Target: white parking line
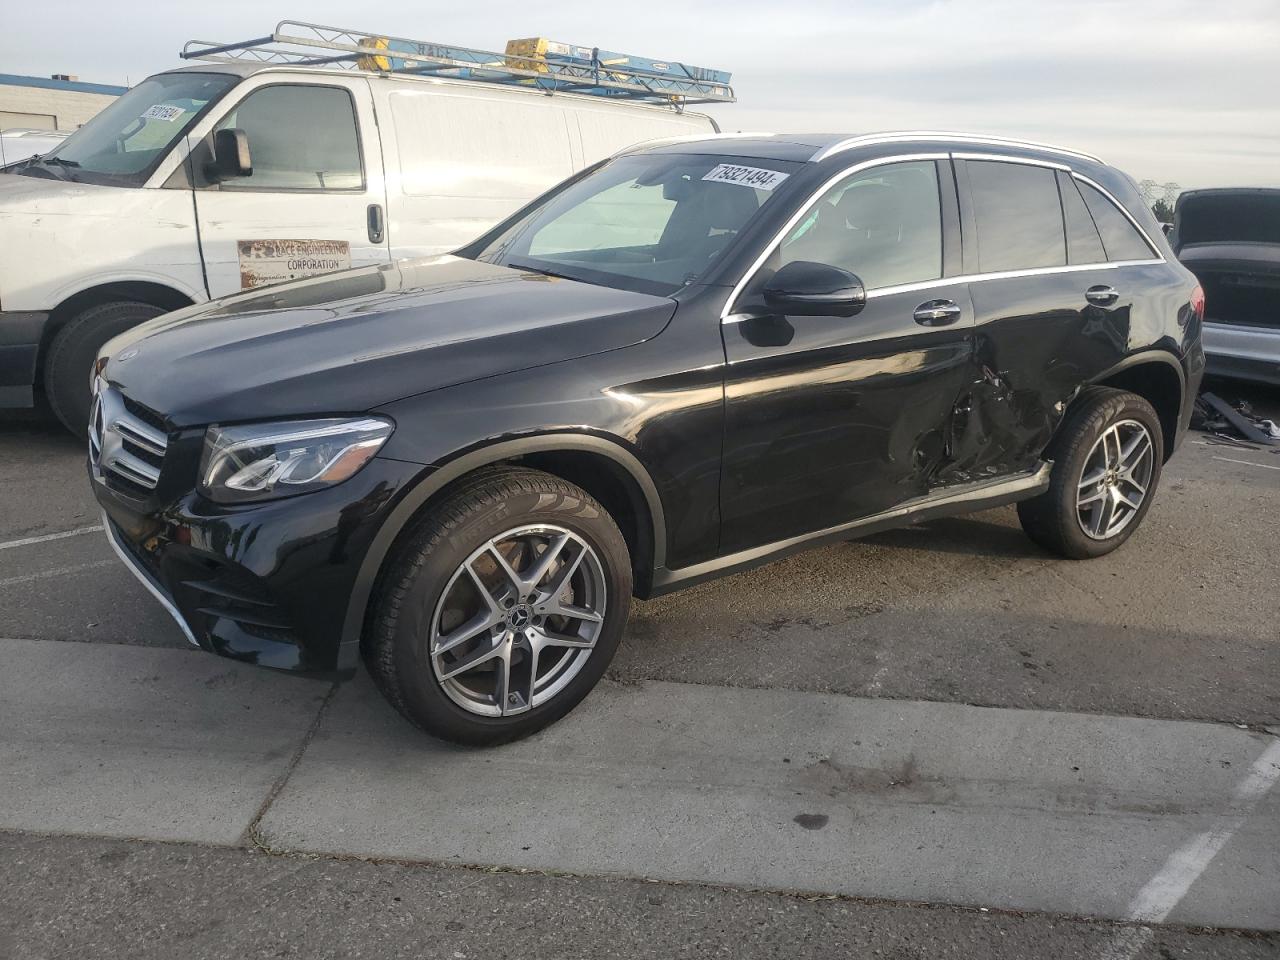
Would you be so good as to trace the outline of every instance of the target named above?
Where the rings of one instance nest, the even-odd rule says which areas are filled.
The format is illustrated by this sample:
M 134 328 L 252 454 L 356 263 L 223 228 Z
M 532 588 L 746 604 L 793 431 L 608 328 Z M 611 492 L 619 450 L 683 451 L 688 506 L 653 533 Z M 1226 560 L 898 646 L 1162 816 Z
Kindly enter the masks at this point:
M 1249 773 L 1233 791 L 1234 814 L 1220 822 L 1215 828 L 1194 837 L 1172 853 L 1162 868 L 1139 892 L 1129 906 L 1127 919 L 1145 923 L 1159 923 L 1166 919 L 1214 858 L 1243 824 L 1253 810 L 1280 777 L 1280 740 L 1276 740 L 1253 762 Z M 1119 935 L 1100 960 L 1131 960 L 1139 954 L 1154 934 L 1150 927 L 1128 929 Z
M 0 550 L 25 546 L 102 531 L 104 527 L 99 524 L 46 535 L 26 538 L 0 543 Z
M 116 564 L 115 560 L 110 559 L 57 568 L 36 573 L 0 579 L 0 587 L 15 585 L 77 572 Z
M 1258 463 L 1240 459 L 1216 456 L 1211 457 L 1216 460 L 1248 465 L 1267 469 L 1280 470 L 1280 466 Z

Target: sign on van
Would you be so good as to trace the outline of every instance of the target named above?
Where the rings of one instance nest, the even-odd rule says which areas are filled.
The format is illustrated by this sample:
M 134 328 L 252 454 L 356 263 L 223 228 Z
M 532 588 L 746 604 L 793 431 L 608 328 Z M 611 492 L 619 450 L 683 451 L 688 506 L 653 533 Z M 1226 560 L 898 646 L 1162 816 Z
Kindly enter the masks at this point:
M 237 241 L 242 290 L 347 269 L 352 265 L 349 241 L 321 240 L 262 239 Z

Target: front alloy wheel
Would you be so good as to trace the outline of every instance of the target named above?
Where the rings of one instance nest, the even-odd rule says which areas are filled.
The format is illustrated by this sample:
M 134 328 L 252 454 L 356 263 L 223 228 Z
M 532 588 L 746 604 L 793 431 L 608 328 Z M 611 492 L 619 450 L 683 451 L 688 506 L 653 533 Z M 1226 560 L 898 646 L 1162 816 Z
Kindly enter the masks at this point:
M 606 617 L 607 590 L 601 561 L 582 537 L 558 525 L 538 524 L 514 528 L 488 540 L 459 567 L 450 579 L 432 617 L 430 639 L 432 667 L 435 677 L 451 700 L 463 709 L 482 716 L 504 716 L 525 712 L 554 698 L 578 675 L 592 654 Z
M 600 681 L 621 641 L 632 591 L 631 559 L 625 539 L 604 507 L 582 488 L 546 472 L 510 466 L 486 469 L 461 480 L 409 531 L 381 574 L 361 652 L 380 691 L 410 720 L 436 737 L 470 745 L 494 745 L 526 736 L 567 714 Z

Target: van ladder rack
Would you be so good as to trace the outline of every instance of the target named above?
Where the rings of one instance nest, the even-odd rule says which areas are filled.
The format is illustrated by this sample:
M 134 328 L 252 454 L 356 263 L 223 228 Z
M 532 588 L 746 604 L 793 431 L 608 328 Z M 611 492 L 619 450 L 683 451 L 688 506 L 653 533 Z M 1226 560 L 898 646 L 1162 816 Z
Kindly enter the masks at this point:
M 551 93 L 562 91 L 664 104 L 679 110 L 688 104 L 735 101 L 728 73 L 671 62 L 632 57 L 539 39 L 510 41 L 504 54 L 303 22 L 286 20 L 279 22 L 271 35 L 234 43 L 188 40 L 180 54 L 183 59 L 219 62 L 248 62 L 377 72 L 386 75 L 438 76 L 536 88 Z

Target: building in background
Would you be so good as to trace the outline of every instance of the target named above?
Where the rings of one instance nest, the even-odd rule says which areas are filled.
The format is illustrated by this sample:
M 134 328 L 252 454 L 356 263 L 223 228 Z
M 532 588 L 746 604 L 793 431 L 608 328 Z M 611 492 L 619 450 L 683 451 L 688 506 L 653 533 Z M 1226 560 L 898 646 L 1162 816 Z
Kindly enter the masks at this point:
M 0 74 L 0 129 L 19 128 L 58 130 L 73 130 L 87 121 L 113 100 L 126 91 L 127 87 L 81 82 L 73 76 L 59 75 L 49 78 Z

